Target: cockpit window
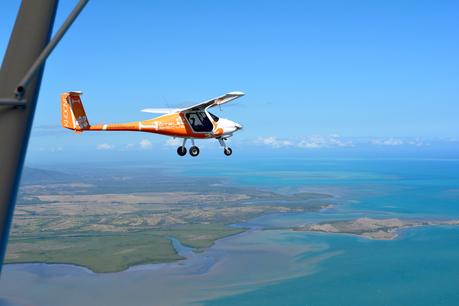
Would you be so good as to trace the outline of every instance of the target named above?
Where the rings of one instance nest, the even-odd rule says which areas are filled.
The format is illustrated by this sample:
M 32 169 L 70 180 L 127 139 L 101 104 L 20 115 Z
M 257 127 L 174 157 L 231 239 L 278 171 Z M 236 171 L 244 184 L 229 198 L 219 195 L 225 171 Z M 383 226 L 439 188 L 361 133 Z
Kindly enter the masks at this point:
M 210 132 L 213 130 L 213 126 L 210 120 L 207 116 L 205 112 L 201 111 L 197 112 L 190 112 L 185 115 L 187 120 L 195 132 Z
M 215 122 L 218 122 L 219 119 L 220 118 L 215 115 L 209 112 L 208 112 L 212 118 Z

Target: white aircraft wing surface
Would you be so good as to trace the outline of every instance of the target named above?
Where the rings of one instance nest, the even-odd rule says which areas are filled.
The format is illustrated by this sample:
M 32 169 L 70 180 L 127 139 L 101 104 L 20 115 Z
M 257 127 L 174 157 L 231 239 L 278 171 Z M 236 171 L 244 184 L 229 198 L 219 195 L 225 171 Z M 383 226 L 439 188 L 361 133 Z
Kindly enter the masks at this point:
M 151 113 L 158 114 L 165 114 L 174 113 L 179 111 L 182 109 L 174 108 L 145 108 L 147 109 L 142 109 L 141 112 Z
M 244 93 L 240 92 L 231 92 L 222 96 L 208 100 L 192 106 L 190 107 L 184 108 L 179 111 L 194 111 L 203 110 L 207 108 L 227 103 L 244 95 Z

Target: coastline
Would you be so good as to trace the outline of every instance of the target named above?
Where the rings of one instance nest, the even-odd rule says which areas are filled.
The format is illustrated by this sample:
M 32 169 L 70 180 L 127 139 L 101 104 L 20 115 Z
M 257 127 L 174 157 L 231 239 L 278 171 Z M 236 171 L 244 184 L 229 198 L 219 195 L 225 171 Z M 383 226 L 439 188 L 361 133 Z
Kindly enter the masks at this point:
M 246 232 L 254 228 L 248 223 L 252 220 L 262 216 L 273 214 L 293 214 L 315 212 L 321 212 L 330 208 L 331 204 L 314 204 L 301 207 L 292 207 L 287 211 L 283 211 L 282 206 L 273 206 L 272 211 L 265 212 L 261 212 L 257 214 L 252 214 L 249 219 L 242 218 L 241 222 L 228 224 L 210 223 L 183 225 L 179 225 L 179 227 L 184 226 L 190 227 L 190 226 L 207 228 L 220 227 L 216 232 L 204 232 L 198 233 L 197 237 L 201 238 L 207 236 L 204 240 L 194 240 L 192 235 L 186 231 L 176 237 L 173 232 L 171 236 L 180 241 L 181 245 L 192 248 L 194 253 L 202 253 L 214 245 L 216 241 Z M 172 246 L 172 242 L 168 239 L 171 246 L 172 253 L 158 260 L 149 258 L 145 258 L 135 261 L 136 257 L 131 257 L 130 262 L 115 262 L 107 266 L 107 261 L 102 261 L 102 265 L 95 263 L 86 265 L 82 259 L 71 255 L 76 261 L 68 260 L 64 260 L 69 257 L 63 257 L 63 260 L 57 259 L 48 259 L 45 255 L 44 260 L 19 260 L 11 257 L 6 259 L 5 264 L 28 264 L 73 265 L 77 267 L 83 267 L 94 273 L 116 273 L 125 271 L 137 266 L 165 264 L 180 262 L 186 259 Z M 88 236 L 86 239 L 102 237 L 110 237 L 115 240 L 126 239 L 127 235 L 138 233 L 140 238 L 152 237 L 156 234 L 154 229 L 149 231 L 129 232 L 117 234 L 115 233 L 104 233 L 101 235 Z M 154 246 L 148 238 L 144 245 Z M 125 249 L 130 252 L 129 245 Z M 171 227 L 172 231 L 178 228 Z M 159 230 L 162 231 L 167 230 L 167 228 Z M 17 242 L 23 242 L 20 238 Z M 99 254 L 99 258 L 103 255 Z
M 326 231 L 289 227 L 272 227 L 268 228 L 250 227 L 245 227 L 243 231 L 222 237 L 213 241 L 211 246 L 201 249 L 196 249 L 183 243 L 178 239 L 174 237 L 170 237 L 171 242 L 177 255 L 183 257 L 177 260 L 150 262 L 141 263 L 132 265 L 125 269 L 107 272 L 99 272 L 92 269 L 90 267 L 73 263 L 57 262 L 17 262 L 4 264 L 7 266 L 21 265 L 32 266 L 48 266 L 46 265 L 56 266 L 71 267 L 81 269 L 85 272 L 93 274 L 115 274 L 123 272 L 129 272 L 160 269 L 166 267 L 184 264 L 188 260 L 197 256 L 204 256 L 207 251 L 214 246 L 217 242 L 221 243 L 231 239 L 235 239 L 255 232 L 285 231 L 294 232 L 317 233 L 327 235 L 344 235 L 359 238 L 377 241 L 391 241 L 400 238 L 400 231 L 410 230 L 416 228 L 429 227 L 458 226 L 459 220 L 449 220 L 436 223 L 431 221 L 423 221 L 426 223 L 420 224 L 402 226 L 394 229 L 387 230 L 388 236 L 380 236 L 366 235 L 365 233 L 337 232 Z M 178 242 L 178 246 L 173 243 L 173 239 Z M 181 248 L 186 248 L 186 252 L 182 252 Z
M 175 237 L 169 237 L 171 243 L 176 254 L 182 258 L 178 259 L 174 259 L 154 262 L 148 261 L 128 266 L 127 268 L 114 271 L 98 271 L 93 269 L 89 266 L 87 266 L 69 262 L 36 261 L 14 262 L 8 262 L 4 264 L 5 266 L 22 265 L 30 265 L 34 266 L 45 265 L 70 267 L 82 269 L 86 272 L 93 274 L 114 274 L 123 272 L 127 272 L 135 270 L 142 270 L 142 267 L 147 267 L 149 271 L 154 267 L 160 268 L 165 265 L 178 264 L 189 259 L 189 257 L 182 253 L 173 242 L 173 240 L 177 240 L 180 246 L 191 250 L 194 255 L 198 255 L 203 253 L 217 243 L 215 242 L 242 235 L 254 230 L 248 227 L 244 228 L 237 227 L 237 229 L 241 229 L 241 231 L 233 234 L 226 235 L 214 240 L 211 245 L 205 248 L 195 248 L 184 243 Z

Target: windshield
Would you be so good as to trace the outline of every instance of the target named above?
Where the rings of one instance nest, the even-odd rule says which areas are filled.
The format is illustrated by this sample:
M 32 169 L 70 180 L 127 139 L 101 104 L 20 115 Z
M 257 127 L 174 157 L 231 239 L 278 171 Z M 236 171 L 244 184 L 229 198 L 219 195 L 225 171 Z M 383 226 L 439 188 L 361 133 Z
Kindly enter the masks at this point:
M 208 112 L 209 114 L 215 122 L 218 122 L 219 119 L 220 118 L 210 112 Z
M 211 122 L 205 112 L 201 111 L 197 112 L 190 112 L 186 114 L 187 121 L 188 121 L 192 128 L 195 132 L 208 132 L 212 131 L 213 127 L 212 123 Z

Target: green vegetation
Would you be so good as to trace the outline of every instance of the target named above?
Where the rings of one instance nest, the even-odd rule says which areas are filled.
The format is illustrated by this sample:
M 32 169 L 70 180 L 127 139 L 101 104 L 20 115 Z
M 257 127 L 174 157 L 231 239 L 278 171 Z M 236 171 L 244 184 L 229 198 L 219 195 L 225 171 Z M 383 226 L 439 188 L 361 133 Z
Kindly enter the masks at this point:
M 115 272 L 124 270 L 133 265 L 145 263 L 165 262 L 182 259 L 175 252 L 171 245 L 170 241 L 161 236 L 142 232 L 138 233 L 102 235 L 57 237 L 30 238 L 24 239 L 12 239 L 10 246 L 11 251 L 5 263 L 39 262 L 44 263 L 65 263 L 78 265 L 86 267 L 95 272 Z
M 149 263 L 171 262 L 182 259 L 175 251 L 169 238 L 173 236 L 192 248 L 200 249 L 209 247 L 217 239 L 242 232 L 243 229 L 230 228 L 220 224 L 211 224 L 207 225 L 187 225 L 174 228 L 166 229 L 121 233 L 91 233 L 80 235 L 54 237 L 50 235 L 32 238 L 13 238 L 10 243 L 9 254 L 6 263 L 40 262 L 45 263 L 67 263 L 86 267 L 95 272 L 102 273 L 123 271 L 131 266 Z
M 170 240 L 171 236 L 178 239 L 181 243 L 199 251 L 209 247 L 218 239 L 244 231 L 244 229 L 230 227 L 226 224 L 239 223 L 262 214 L 268 213 L 316 210 L 328 204 L 331 196 L 315 193 L 304 193 L 289 195 L 280 195 L 272 192 L 232 187 L 208 187 L 215 183 L 215 179 L 186 181 L 182 178 L 163 177 L 159 175 L 153 176 L 155 180 L 153 185 L 150 171 L 133 174 L 109 172 L 109 177 L 92 179 L 85 174 L 84 183 L 64 180 L 69 177 L 34 169 L 29 179 L 30 184 L 22 185 L 14 218 L 11 238 L 5 263 L 18 263 L 33 262 L 74 264 L 86 267 L 96 272 L 114 272 L 124 270 L 134 265 L 174 261 L 183 259 L 175 250 Z M 39 183 L 42 174 L 46 178 L 44 183 Z M 176 190 L 186 185 L 187 190 Z
M 197 250 L 201 250 L 210 247 L 214 242 L 216 240 L 243 232 L 246 229 L 239 228 L 229 227 L 222 224 L 195 224 L 191 225 L 180 226 L 175 228 L 167 229 L 166 232 L 170 236 L 177 238 L 181 243 L 185 245 L 193 248 Z

